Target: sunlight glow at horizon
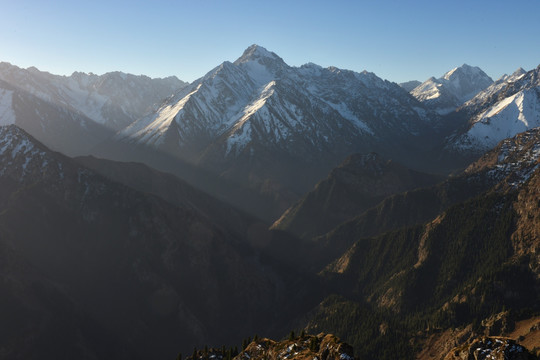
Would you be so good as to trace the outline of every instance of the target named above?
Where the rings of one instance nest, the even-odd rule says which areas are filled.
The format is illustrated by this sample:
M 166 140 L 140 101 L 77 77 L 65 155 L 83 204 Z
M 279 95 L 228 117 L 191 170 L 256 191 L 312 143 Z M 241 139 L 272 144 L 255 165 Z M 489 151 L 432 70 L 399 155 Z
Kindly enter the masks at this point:
M 454 1 L 450 8 L 443 2 L 423 1 L 337 1 L 291 1 L 255 2 L 241 1 L 221 2 L 216 0 L 188 1 L 159 0 L 151 2 L 139 0 L 105 2 L 101 0 L 89 2 L 21 0 L 17 2 L 0 0 L 0 59 L 21 67 L 35 66 L 40 70 L 67 76 L 76 71 L 102 73 L 116 71 L 159 77 L 174 75 L 185 81 L 193 81 L 224 61 L 235 61 L 250 44 L 258 44 L 282 57 L 287 64 L 297 66 L 310 62 L 326 67 L 331 66 L 358 71 L 366 70 L 391 81 L 425 80 L 432 76 L 439 77 L 449 70 L 465 63 L 481 68 L 494 79 L 519 67 L 530 70 L 540 64 L 540 23 L 536 18 L 540 10 L 540 2 L 532 0 L 507 3 L 500 1 Z

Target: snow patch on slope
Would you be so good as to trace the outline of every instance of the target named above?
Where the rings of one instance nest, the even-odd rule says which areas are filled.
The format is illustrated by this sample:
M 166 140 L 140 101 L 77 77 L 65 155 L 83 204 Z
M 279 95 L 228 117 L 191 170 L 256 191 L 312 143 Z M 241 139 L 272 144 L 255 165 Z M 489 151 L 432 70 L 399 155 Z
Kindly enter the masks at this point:
M 162 136 L 167 130 L 174 119 L 180 114 L 184 107 L 194 93 L 195 94 L 199 90 L 202 84 L 199 84 L 195 89 L 182 98 L 177 102 L 169 103 L 161 107 L 155 116 L 148 117 L 137 121 L 120 132 L 118 136 L 121 139 L 128 139 L 151 145 L 158 146 L 164 141 L 164 137 Z
M 250 124 L 244 126 L 248 120 L 256 113 L 258 112 L 261 117 L 267 118 L 271 116 L 266 109 L 261 111 L 267 100 L 274 94 L 276 82 L 271 80 L 263 89 L 259 98 L 249 104 L 244 108 L 240 117 L 235 123 L 231 130 L 231 134 L 227 140 L 226 145 L 227 143 L 226 156 L 230 153 L 233 148 L 237 154 L 248 144 L 251 139 L 251 133 L 252 133 Z
M 360 119 L 352 112 L 346 104 L 342 102 L 338 103 L 334 103 L 330 101 L 326 101 L 326 103 L 340 114 L 344 118 L 348 120 L 359 129 L 359 130 L 369 134 L 374 135 L 374 133 L 367 124 Z
M 275 79 L 275 75 L 264 65 L 256 61 L 250 61 L 242 64 L 243 66 L 251 78 L 255 81 L 257 85 L 261 86 L 270 82 Z
M 528 89 L 517 93 L 500 101 L 490 108 L 480 114 L 475 120 L 471 128 L 457 143 L 457 147 L 463 150 L 477 146 L 484 150 L 492 148 L 503 139 L 508 138 L 532 128 L 540 126 L 540 100 L 536 89 Z
M 46 152 L 40 149 L 19 129 L 12 125 L 0 127 L 0 162 L 3 165 L 0 170 L 0 176 L 5 174 L 7 170 L 15 174 L 19 181 L 23 181 L 29 173 L 29 167 L 35 168 L 36 167 L 42 170 L 48 166 L 49 162 L 46 157 Z

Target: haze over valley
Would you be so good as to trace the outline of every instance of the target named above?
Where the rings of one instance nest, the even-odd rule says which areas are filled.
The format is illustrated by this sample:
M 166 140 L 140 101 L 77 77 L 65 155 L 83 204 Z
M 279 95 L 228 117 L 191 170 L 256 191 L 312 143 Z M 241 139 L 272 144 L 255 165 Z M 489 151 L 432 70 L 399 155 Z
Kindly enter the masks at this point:
M 241 6 L 237 4 L 164 4 L 123 6 L 62 4 L 66 13 L 60 16 L 59 4 L 44 5 L 31 2 L 25 8 L 6 4 L 0 40 L 6 51 L 0 70 L 0 359 L 354 360 L 373 359 L 538 359 L 540 355 L 540 61 L 532 16 L 539 5 L 526 3 L 520 23 L 510 19 L 519 51 L 510 50 L 505 31 L 495 26 L 490 37 L 472 46 L 470 38 L 504 11 L 496 4 L 471 4 L 442 12 L 437 4 L 421 6 L 357 4 L 331 8 L 320 3 Z M 463 29 L 454 28 L 452 40 L 445 31 L 454 17 L 463 20 Z M 96 75 L 87 65 L 123 65 Z M 148 64 L 148 75 L 130 73 L 129 66 Z M 431 34 L 417 28 L 434 26 L 433 14 L 440 14 Z M 34 21 L 27 29 L 20 26 L 21 16 Z M 100 27 L 87 27 L 89 19 L 104 21 Z M 43 41 L 43 57 L 30 56 L 40 45 Z M 186 62 L 200 59 L 190 70 Z M 74 24 L 75 14 L 87 14 Z M 416 42 L 422 33 L 425 47 Z

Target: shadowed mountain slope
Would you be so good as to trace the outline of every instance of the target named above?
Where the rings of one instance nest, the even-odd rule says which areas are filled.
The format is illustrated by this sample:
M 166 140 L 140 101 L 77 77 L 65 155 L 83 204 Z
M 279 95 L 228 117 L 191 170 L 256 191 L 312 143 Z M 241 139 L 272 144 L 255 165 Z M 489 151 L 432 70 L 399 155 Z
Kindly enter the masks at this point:
M 2 349 L 8 354 L 20 352 L 19 344 L 24 342 L 27 358 L 52 358 L 54 352 L 59 353 L 67 341 L 78 346 L 65 350 L 74 357 L 105 358 L 164 358 L 175 356 L 178 349 L 204 342 L 228 343 L 234 340 L 233 334 L 220 331 L 225 326 L 239 333 L 252 333 L 261 329 L 279 328 L 281 320 L 275 317 L 275 310 L 288 314 L 298 301 L 289 289 L 296 276 L 294 272 L 282 273 L 278 266 L 271 268 L 261 260 L 246 238 L 233 229 L 212 220 L 213 213 L 204 211 L 210 199 L 201 195 L 201 205 L 193 193 L 183 201 L 179 192 L 174 204 L 110 180 L 58 153 L 52 152 L 14 125 L 0 128 L 0 160 L 2 167 L 0 174 L 0 248 L 15 264 L 8 262 L 2 275 L 7 280 L 5 301 L 12 320 L 22 319 L 35 335 L 29 338 L 25 332 L 16 332 L 2 340 Z M 68 338 L 49 338 L 49 332 L 73 334 Z M 2 334 L 8 332 L 10 321 L 0 325 Z M 48 339 L 48 350 L 40 352 L 41 344 Z M 25 267 L 32 269 L 27 277 Z M 32 288 L 36 278 L 38 289 Z
M 326 179 L 318 183 L 316 187 L 301 200 L 290 208 L 273 224 L 272 229 L 287 231 L 301 237 L 308 238 L 323 234 L 331 230 L 341 223 L 363 213 L 366 210 L 374 206 L 388 196 L 408 190 L 427 186 L 439 181 L 441 177 L 426 174 L 411 170 L 395 162 L 383 159 L 376 153 L 362 155 L 358 154 L 350 156 L 338 167 L 333 170 Z

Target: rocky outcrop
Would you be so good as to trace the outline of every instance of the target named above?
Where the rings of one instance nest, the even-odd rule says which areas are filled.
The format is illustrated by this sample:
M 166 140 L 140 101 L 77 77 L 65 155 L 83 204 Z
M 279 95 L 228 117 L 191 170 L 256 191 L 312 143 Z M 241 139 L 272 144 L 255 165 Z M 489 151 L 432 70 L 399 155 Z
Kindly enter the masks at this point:
M 239 354 L 235 348 L 225 349 L 225 347 L 219 349 L 213 348 L 201 350 L 195 349 L 193 354 L 185 359 L 188 360 L 286 360 L 354 360 L 353 348 L 332 334 L 319 333 L 318 335 L 305 335 L 303 332 L 301 336 L 295 337 L 293 333 L 287 340 L 277 341 L 267 338 L 261 338 L 255 337 L 254 340 L 244 345 L 246 347 Z
M 245 348 L 234 360 L 304 360 L 310 359 L 325 360 L 353 360 L 354 358 L 352 347 L 333 335 L 321 333 L 317 335 L 307 335 L 292 339 L 277 342 L 266 338 L 254 341 Z
M 507 334 L 514 329 L 515 323 L 511 316 L 509 311 L 505 311 L 500 313 L 492 315 L 488 318 L 483 320 L 481 323 L 485 335 L 490 336 L 502 334 Z
M 446 360 L 501 360 L 532 360 L 537 358 L 524 347 L 509 339 L 500 337 L 484 337 L 482 338 L 478 338 L 460 347 L 456 348 L 449 352 L 445 359 Z

